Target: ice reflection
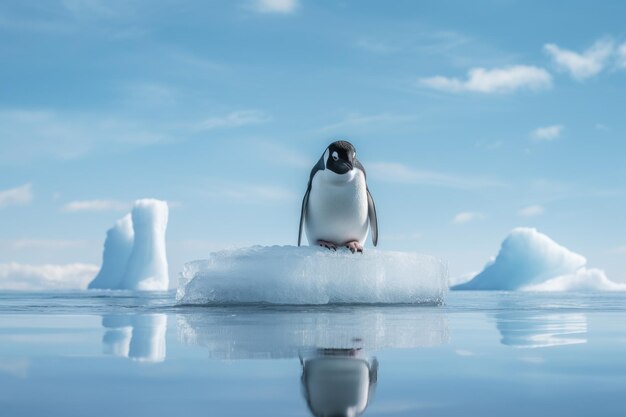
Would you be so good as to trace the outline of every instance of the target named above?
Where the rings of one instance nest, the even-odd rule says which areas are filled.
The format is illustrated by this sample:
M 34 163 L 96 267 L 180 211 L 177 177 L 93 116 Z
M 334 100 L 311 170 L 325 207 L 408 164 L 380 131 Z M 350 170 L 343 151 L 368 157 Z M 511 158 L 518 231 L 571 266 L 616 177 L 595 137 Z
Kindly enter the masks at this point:
M 302 367 L 302 391 L 309 409 L 314 416 L 358 416 L 364 412 L 369 402 L 377 381 L 378 363 L 376 358 L 368 359 L 361 357 L 361 349 L 355 348 L 351 349 L 319 349 L 316 356 L 308 359 L 301 359 Z
M 448 341 L 448 323 L 444 312 L 436 308 L 397 307 L 341 308 L 326 309 L 286 308 L 278 309 L 245 308 L 202 311 L 177 315 L 179 337 L 182 342 L 206 347 L 211 358 L 241 359 L 250 358 L 289 358 L 316 352 L 318 348 L 349 349 L 354 348 L 354 340 L 358 341 L 361 348 L 370 351 L 386 348 L 409 348 L 440 345 Z
M 165 360 L 166 354 L 166 340 L 167 318 L 166 314 L 141 314 L 139 315 L 105 315 L 102 319 L 102 326 L 107 329 L 103 337 L 103 350 L 105 354 L 128 358 L 139 361 L 148 362 L 161 362 Z
M 537 348 L 587 343 L 587 318 L 585 314 L 578 312 L 548 312 L 526 311 L 518 309 L 513 305 L 507 303 L 501 307 L 502 311 L 495 314 L 497 328 L 501 335 L 501 344 L 521 348 Z

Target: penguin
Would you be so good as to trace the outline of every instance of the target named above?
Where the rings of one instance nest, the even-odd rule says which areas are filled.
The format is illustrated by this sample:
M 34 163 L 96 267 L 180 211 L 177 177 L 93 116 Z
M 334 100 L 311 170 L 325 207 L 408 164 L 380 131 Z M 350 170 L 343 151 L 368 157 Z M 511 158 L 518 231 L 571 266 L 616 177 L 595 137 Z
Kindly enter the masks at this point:
M 378 242 L 378 227 L 376 210 L 373 198 L 367 186 L 365 169 L 356 157 L 356 150 L 352 144 L 346 141 L 336 141 L 329 145 L 311 171 L 306 191 L 302 202 L 298 241 L 298 246 L 301 246 L 302 231 L 305 226 L 309 245 L 317 245 L 335 250 L 343 245 L 353 253 L 363 251 L 363 246 L 368 235 L 368 229 L 372 230 L 372 241 L 375 247 Z

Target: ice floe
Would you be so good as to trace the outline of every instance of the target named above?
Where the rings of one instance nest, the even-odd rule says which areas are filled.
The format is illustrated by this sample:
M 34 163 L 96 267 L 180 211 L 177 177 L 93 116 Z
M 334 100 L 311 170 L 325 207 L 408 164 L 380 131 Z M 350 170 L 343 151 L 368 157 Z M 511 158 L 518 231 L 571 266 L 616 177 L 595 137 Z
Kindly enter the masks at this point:
M 448 275 L 446 266 L 439 258 L 413 253 L 368 250 L 363 254 L 353 254 L 346 250 L 333 251 L 316 247 L 273 246 L 269 247 L 256 246 L 248 248 L 212 253 L 208 259 L 187 263 L 182 273 L 177 294 L 177 303 L 182 304 L 235 304 L 258 303 L 303 305 L 308 304 L 344 304 L 441 303 L 448 288 Z

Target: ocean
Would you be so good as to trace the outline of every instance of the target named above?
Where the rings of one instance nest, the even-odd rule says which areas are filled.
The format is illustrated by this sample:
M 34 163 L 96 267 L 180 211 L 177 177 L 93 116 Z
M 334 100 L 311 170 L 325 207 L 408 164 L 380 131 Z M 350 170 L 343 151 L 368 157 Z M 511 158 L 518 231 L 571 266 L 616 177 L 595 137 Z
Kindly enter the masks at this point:
M 0 295 L 0 416 L 199 416 L 461 416 L 626 416 L 626 293 L 449 292 L 443 305 L 357 305 L 279 306 L 256 304 L 209 306 L 177 306 L 174 292 L 147 293 L 104 291 L 79 291 L 71 292 L 5 292 Z

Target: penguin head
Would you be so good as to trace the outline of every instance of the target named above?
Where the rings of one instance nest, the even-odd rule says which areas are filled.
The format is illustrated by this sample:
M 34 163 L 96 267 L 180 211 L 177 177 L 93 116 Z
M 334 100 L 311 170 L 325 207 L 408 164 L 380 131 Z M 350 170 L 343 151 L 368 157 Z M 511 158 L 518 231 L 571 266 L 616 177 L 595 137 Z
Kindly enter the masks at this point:
M 326 168 L 340 175 L 348 173 L 354 169 L 356 158 L 356 151 L 353 145 L 346 141 L 336 141 L 329 145 L 325 153 L 325 168 Z

